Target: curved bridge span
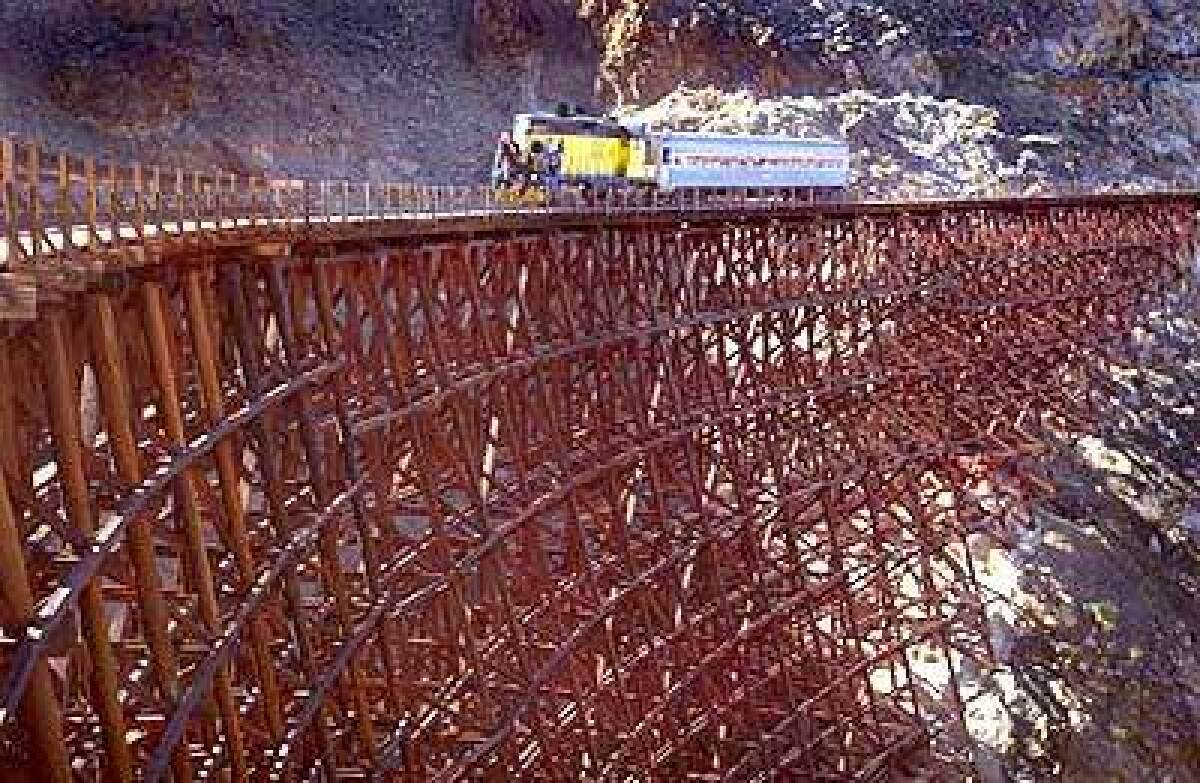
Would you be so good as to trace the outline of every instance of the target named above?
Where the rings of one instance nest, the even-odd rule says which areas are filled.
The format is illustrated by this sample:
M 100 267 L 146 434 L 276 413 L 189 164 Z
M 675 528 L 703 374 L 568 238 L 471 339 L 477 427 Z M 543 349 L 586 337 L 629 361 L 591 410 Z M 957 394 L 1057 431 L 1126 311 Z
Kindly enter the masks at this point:
M 6 316 L 0 341 L 0 720 L 0 778 L 38 780 L 890 780 L 925 769 L 939 779 L 963 779 L 973 763 L 961 736 L 962 671 L 988 662 L 988 637 L 966 538 L 993 525 L 995 497 L 984 491 L 1002 466 L 1013 494 L 1041 491 L 1027 463 L 1045 426 L 1088 427 L 1090 398 L 1079 368 L 1119 353 L 1137 324 L 1191 266 L 1197 230 L 1194 194 L 912 204 L 645 204 L 500 214 L 490 203 L 384 205 L 313 209 L 315 185 L 233 183 L 234 201 L 180 185 L 174 201 L 125 172 L 104 177 L 68 161 L 28 188 L 15 166 L 6 167 Z M 286 205 L 301 186 L 303 210 Z

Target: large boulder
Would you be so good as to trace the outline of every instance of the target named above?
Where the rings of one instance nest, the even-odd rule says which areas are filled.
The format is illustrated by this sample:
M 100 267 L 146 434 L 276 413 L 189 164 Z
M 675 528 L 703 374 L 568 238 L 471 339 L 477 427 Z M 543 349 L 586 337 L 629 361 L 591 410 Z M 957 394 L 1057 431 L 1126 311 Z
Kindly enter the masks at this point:
M 1192 165 L 1200 162 L 1200 81 L 1191 81 L 1175 78 L 1169 78 L 1153 83 L 1149 88 L 1150 102 L 1153 127 L 1145 140 L 1156 155 Z
M 469 0 L 469 11 L 467 44 L 469 57 L 476 59 L 491 57 L 522 58 L 543 45 L 554 29 L 563 21 L 567 6 L 557 0 Z
M 139 21 L 110 17 L 91 29 L 60 57 L 52 61 L 48 69 L 49 97 L 59 107 L 106 130 L 132 132 L 171 125 L 192 110 L 197 98 L 197 78 L 188 45 Z
M 888 92 L 894 94 L 907 93 L 938 95 L 943 91 L 943 76 L 937 62 L 928 49 L 917 46 L 904 46 L 897 48 L 887 46 L 882 49 L 875 61 L 874 81 Z
M 1200 55 L 1200 6 L 1186 0 L 1097 0 L 1085 5 L 1077 24 L 1068 28 L 1056 39 L 1048 39 L 1044 45 L 1052 51 L 1058 66 L 1088 70 L 1097 69 L 1126 74 L 1149 68 L 1160 68 L 1176 61 Z

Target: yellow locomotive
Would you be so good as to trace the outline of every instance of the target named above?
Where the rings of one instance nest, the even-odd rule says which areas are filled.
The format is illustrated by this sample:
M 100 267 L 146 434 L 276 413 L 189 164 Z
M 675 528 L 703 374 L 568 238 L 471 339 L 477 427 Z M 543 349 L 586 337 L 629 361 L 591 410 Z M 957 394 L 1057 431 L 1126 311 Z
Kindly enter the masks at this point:
M 513 140 L 523 149 L 532 149 L 538 146 L 547 147 L 560 144 L 563 151 L 562 175 L 565 182 L 587 184 L 597 187 L 617 187 L 641 178 L 645 167 L 639 165 L 644 159 L 645 136 L 635 129 L 604 119 L 576 116 L 565 117 L 539 114 L 524 114 L 514 117 Z
M 565 116 L 546 114 L 518 114 L 514 119 L 511 141 L 520 152 L 519 171 L 494 179 L 505 200 L 539 204 L 545 200 L 544 172 L 538 172 L 532 157 L 547 149 L 560 149 L 560 164 L 556 173 L 563 185 L 587 190 L 602 191 L 624 188 L 635 182 L 649 183 L 645 155 L 646 137 L 635 129 L 610 120 L 584 116 Z M 494 169 L 498 169 L 503 150 L 498 150 Z

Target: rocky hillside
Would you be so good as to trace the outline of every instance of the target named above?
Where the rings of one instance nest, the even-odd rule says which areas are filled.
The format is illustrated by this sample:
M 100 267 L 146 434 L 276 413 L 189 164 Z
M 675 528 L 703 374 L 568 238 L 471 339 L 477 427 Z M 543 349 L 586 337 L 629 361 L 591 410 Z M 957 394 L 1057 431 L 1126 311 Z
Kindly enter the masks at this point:
M 1193 179 L 1200 156 L 1200 4 L 1194 0 L 816 0 L 608 0 L 581 0 L 581 5 L 602 33 L 601 90 L 612 102 L 658 105 L 651 118 L 680 127 L 769 128 L 800 133 L 812 129 L 849 137 L 858 155 L 862 179 L 877 192 L 894 189 L 948 192 L 994 187 L 1143 185 L 1151 188 Z
M 989 783 L 1060 781 L 1067 783 L 1174 781 L 1184 783 L 1200 780 L 1200 473 L 1200 435 L 1194 406 L 1200 384 L 1200 327 L 1195 290 L 1168 303 L 1138 335 L 1126 361 L 1092 369 L 1092 385 L 1101 392 L 1102 426 L 1088 437 L 1049 437 L 1050 457 L 1042 462 L 1057 494 L 1032 508 L 1021 508 L 1012 521 L 1013 540 L 1003 550 L 980 548 L 979 572 L 993 625 L 993 644 L 1001 666 L 970 683 L 969 720 Z
M 577 42 L 590 38 L 586 25 L 568 13 L 552 28 L 536 12 L 502 13 L 500 8 L 466 0 L 260 0 L 213 2 L 192 0 L 35 0 L 0 4 L 0 116 L 5 130 L 39 135 L 49 143 L 186 166 L 218 166 L 246 172 L 274 171 L 326 177 L 362 177 L 449 182 L 475 181 L 482 175 L 495 134 L 517 112 L 562 99 L 588 105 L 593 93 L 595 53 Z
M 642 110 L 661 125 L 826 133 L 850 138 L 866 192 L 946 192 L 1123 184 L 1155 187 L 1194 177 L 1200 158 L 1200 0 L 558 0 L 32 0 L 0 5 L 0 113 L 8 130 L 37 133 L 53 141 L 181 163 L 314 174 L 471 181 L 484 175 L 491 142 L 513 112 L 568 103 L 598 109 Z

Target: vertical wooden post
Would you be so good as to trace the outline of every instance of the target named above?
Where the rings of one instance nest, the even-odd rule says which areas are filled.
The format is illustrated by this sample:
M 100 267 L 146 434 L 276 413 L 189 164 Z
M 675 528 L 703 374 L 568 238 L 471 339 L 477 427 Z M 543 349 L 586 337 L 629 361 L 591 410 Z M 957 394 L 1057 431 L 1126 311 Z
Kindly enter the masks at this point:
M 17 197 L 16 160 L 15 142 L 11 136 L 5 136 L 0 142 L 0 181 L 3 185 L 3 195 L 5 212 L 6 238 L 9 256 L 9 264 L 22 254 L 19 238 L 19 202 Z
M 131 218 L 134 232 L 139 239 L 144 241 L 146 236 L 145 231 L 146 216 L 145 203 L 145 186 L 143 169 L 140 163 L 135 163 L 132 172 L 133 186 L 135 205 Z
M 143 310 L 149 346 L 160 394 L 160 410 L 164 431 L 175 446 L 186 446 L 186 436 L 161 284 L 147 281 L 142 286 Z M 195 483 L 201 479 L 193 469 L 187 469 L 177 482 L 177 511 L 189 552 L 190 572 L 197 597 L 200 619 L 213 637 L 220 634 L 220 620 L 211 565 L 207 555 L 200 504 Z M 228 666 L 215 673 L 213 684 L 228 749 L 231 770 L 234 780 L 246 780 L 248 774 L 242 732 Z
M 98 185 L 96 163 L 94 157 L 87 157 L 84 162 L 85 195 L 84 208 L 85 212 L 84 217 L 88 227 L 88 236 L 87 243 L 89 247 L 99 240 L 98 227 Z
M 248 199 L 248 203 L 247 207 L 244 211 L 249 220 L 249 226 L 252 228 L 259 226 L 259 179 L 252 176 L 247 179 Z
M 342 571 L 336 528 L 323 525 L 318 532 L 318 549 L 320 554 L 322 576 L 334 600 L 334 613 L 343 633 L 350 633 L 353 626 L 353 611 Z M 333 500 L 335 493 L 330 483 L 325 454 L 320 446 L 310 401 L 305 395 L 298 399 L 298 414 L 301 443 L 317 505 L 321 509 Z M 287 314 L 287 282 L 283 268 L 276 263 L 266 273 L 271 302 L 287 360 L 292 363 L 300 361 L 300 350 L 292 324 Z M 371 721 L 371 714 L 359 668 L 351 663 L 347 677 L 351 699 L 354 706 L 362 751 L 366 758 L 372 758 L 375 751 L 374 730 Z
M 176 168 L 174 174 L 174 203 L 171 218 L 175 225 L 175 232 L 182 237 L 185 232 L 185 221 L 187 217 L 186 198 L 186 180 L 185 173 L 181 168 Z
M 254 323 L 253 309 L 247 300 L 245 287 L 240 268 L 233 264 L 221 277 L 233 322 L 231 330 L 243 362 L 242 367 L 248 391 L 255 396 L 263 394 L 265 389 L 261 368 L 261 338 L 254 336 L 258 328 Z M 281 456 L 276 450 L 281 442 L 277 424 L 269 411 L 251 425 L 260 447 L 263 488 L 275 532 L 277 536 L 287 529 L 286 492 L 280 470 Z M 317 654 L 313 640 L 304 625 L 306 612 L 301 600 L 295 574 L 289 572 L 284 575 L 285 608 L 295 626 L 295 642 L 299 653 L 298 664 L 308 681 L 315 681 L 317 674 L 315 663 Z M 326 770 L 336 770 L 336 759 L 329 731 L 323 716 L 324 709 L 320 709 L 312 727 L 319 756 Z
M 66 783 L 71 780 L 68 755 L 63 739 L 62 715 L 49 668 L 43 660 L 35 669 L 22 701 L 18 720 L 22 728 L 27 731 L 33 746 L 37 780 Z M 0 466 L 0 618 L 11 627 L 18 628 L 35 618 L 35 603 L 29 580 L 20 530 L 8 493 L 6 472 Z M 7 442 L 15 437 L 15 433 L 7 431 L 6 421 L 0 418 L 0 438 Z M 12 720 L 11 716 L 3 716 L 0 726 Z
M 213 172 L 213 181 L 212 188 L 214 201 L 213 205 L 214 227 L 214 231 L 218 231 L 222 228 L 222 224 L 224 219 L 224 209 L 222 189 L 222 181 L 221 172 L 218 170 Z
M 115 308 L 110 295 L 101 293 L 93 296 L 91 327 L 102 406 L 119 477 L 130 488 L 137 486 L 143 477 L 131 415 L 131 402 L 128 397 L 130 386 L 126 373 Z M 136 577 L 139 608 L 142 613 L 152 666 L 161 695 L 168 708 L 173 708 L 179 696 L 178 663 L 168 629 L 169 612 L 160 587 L 151 518 L 141 515 L 129 522 L 127 529 L 127 546 Z M 192 780 L 191 765 L 184 744 L 179 744 L 174 751 L 172 761 L 173 773 L 178 781 Z
M 114 247 L 121 246 L 123 242 L 122 231 L 122 219 L 124 210 L 121 195 L 119 191 L 120 183 L 120 178 L 117 165 L 109 163 L 107 180 L 108 186 L 108 216 L 111 234 L 110 240 Z
M 80 440 L 79 397 L 67 348 L 63 313 L 51 311 L 41 321 L 41 346 L 46 353 L 43 368 L 46 385 L 52 438 L 68 518 L 75 529 L 86 538 L 91 538 L 95 532 L 94 512 L 84 468 L 84 458 Z M 108 623 L 98 582 L 93 581 L 81 589 L 79 604 L 84 636 L 89 654 L 92 695 L 101 725 L 104 750 L 105 779 L 111 783 L 123 783 L 133 779 L 133 769 L 126 737 L 125 718 L 118 697 L 118 667 L 110 644 Z
M 22 476 L 19 434 L 17 432 L 17 421 L 19 400 L 15 384 L 3 383 L 0 387 L 0 434 L 4 434 L 0 439 L 0 473 L 7 471 L 10 476 Z M 15 367 L 18 363 L 12 355 L 11 346 L 0 339 L 0 378 L 14 378 Z
M 40 147 L 38 141 L 32 140 L 29 147 L 26 173 L 30 223 L 30 239 L 31 255 L 35 257 L 41 254 L 42 250 L 41 245 L 43 234 L 41 195 L 40 190 Z
M 201 203 L 202 183 L 199 171 L 193 171 L 191 177 L 191 183 L 190 196 L 191 204 L 189 212 L 195 223 L 194 231 L 198 238 L 203 229 L 203 210 Z
M 326 356 L 347 355 L 349 347 L 340 343 L 330 278 L 335 273 L 331 265 L 313 264 L 312 295 L 315 301 Z M 378 528 L 370 523 L 361 498 L 356 496 L 351 501 L 356 523 L 362 543 L 364 565 L 370 594 L 374 597 L 384 595 L 384 588 L 379 579 L 383 570 L 379 560 L 377 539 L 381 536 Z M 357 483 L 363 471 L 359 463 L 359 445 L 354 435 L 346 402 L 349 397 L 343 374 L 336 373 L 333 380 L 337 402 L 336 414 L 346 442 L 340 449 L 346 473 L 351 483 Z M 401 709 L 399 686 L 395 679 L 397 668 L 391 649 L 385 639 L 377 648 L 384 665 L 385 690 L 383 700 L 388 710 L 394 714 Z M 376 280 L 372 274 L 368 277 L 367 296 L 371 301 L 371 315 L 383 333 L 388 334 L 378 291 L 373 285 Z M 385 492 L 376 483 L 377 503 L 384 503 Z M 394 349 L 388 335 L 385 339 L 388 349 Z M 348 295 L 352 282 L 346 279 L 345 284 Z M 383 635 L 386 636 L 389 621 L 385 620 Z M 347 301 L 347 309 L 352 312 L 355 306 Z M 388 350 L 388 356 L 394 355 L 393 350 Z
M 162 225 L 163 221 L 162 202 L 162 172 L 160 166 L 154 166 L 151 170 L 149 198 L 152 204 L 150 222 L 154 229 L 154 235 L 157 240 L 162 241 Z
M 68 250 L 74 245 L 72 236 L 74 220 L 71 207 L 70 159 L 67 155 L 60 153 L 57 157 L 57 193 L 56 216 L 62 235 L 62 250 Z
M 231 227 L 236 228 L 238 225 L 238 219 L 242 217 L 246 214 L 246 209 L 240 198 L 241 194 L 238 189 L 238 178 L 236 173 L 231 173 L 229 177 L 230 193 L 230 202 L 233 206 Z
M 210 424 L 220 421 L 225 415 L 217 353 L 209 323 L 207 306 L 200 271 L 189 271 L 184 279 L 188 323 L 196 358 L 202 401 Z M 245 511 L 240 494 L 241 477 L 237 459 L 229 439 L 223 438 L 216 444 L 215 455 L 223 510 L 234 557 L 245 586 L 250 585 L 256 576 Z M 262 691 L 268 732 L 275 744 L 283 739 L 284 728 L 280 695 L 269 651 L 269 634 L 263 623 L 256 619 L 251 621 L 249 639 Z
M 285 226 L 288 231 L 292 230 L 292 224 L 290 219 L 293 215 L 292 209 L 289 203 L 288 193 L 291 187 L 290 182 L 285 182 L 280 185 L 278 190 L 280 211 Z

